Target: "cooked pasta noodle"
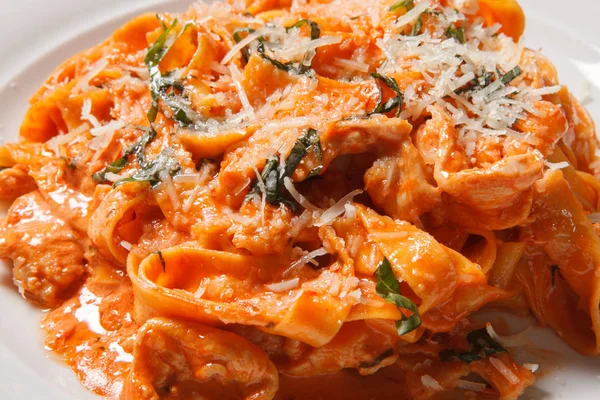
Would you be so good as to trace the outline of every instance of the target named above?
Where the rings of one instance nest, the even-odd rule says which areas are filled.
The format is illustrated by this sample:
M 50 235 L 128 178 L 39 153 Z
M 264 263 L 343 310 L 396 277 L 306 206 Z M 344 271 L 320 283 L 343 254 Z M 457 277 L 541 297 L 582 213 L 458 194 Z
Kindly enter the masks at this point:
M 600 351 L 600 226 L 600 153 L 592 120 L 576 99 L 558 82 L 556 70 L 541 54 L 523 47 L 524 16 L 516 0 L 246 0 L 221 3 L 196 3 L 180 15 L 141 15 L 122 27 L 106 41 L 65 61 L 34 95 L 21 127 L 19 142 L 0 145 L 0 199 L 14 201 L 0 227 L 0 256 L 13 261 L 14 281 L 25 298 L 51 310 L 44 320 L 47 347 L 63 356 L 87 388 L 108 399 L 227 399 L 320 398 L 392 398 L 429 399 L 443 392 L 472 392 L 505 400 L 518 398 L 534 381 L 538 365 L 516 363 L 502 343 L 518 344 L 472 317 L 480 309 L 498 309 L 520 315 L 531 314 L 581 353 L 596 357 Z

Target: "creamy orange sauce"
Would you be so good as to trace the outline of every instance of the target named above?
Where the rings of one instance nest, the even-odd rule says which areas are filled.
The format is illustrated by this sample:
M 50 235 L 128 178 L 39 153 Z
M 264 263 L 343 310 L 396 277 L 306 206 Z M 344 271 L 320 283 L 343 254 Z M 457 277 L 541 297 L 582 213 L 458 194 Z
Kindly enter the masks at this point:
M 84 386 L 95 393 L 110 399 L 118 399 L 121 393 L 124 381 L 128 376 L 132 355 L 133 345 L 138 327 L 132 319 L 133 299 L 131 285 L 121 270 L 115 270 L 113 266 L 100 263 L 93 266 L 90 276 L 77 294 L 44 317 L 42 326 L 46 334 L 45 343 L 47 348 L 62 356 L 67 364 L 75 371 Z

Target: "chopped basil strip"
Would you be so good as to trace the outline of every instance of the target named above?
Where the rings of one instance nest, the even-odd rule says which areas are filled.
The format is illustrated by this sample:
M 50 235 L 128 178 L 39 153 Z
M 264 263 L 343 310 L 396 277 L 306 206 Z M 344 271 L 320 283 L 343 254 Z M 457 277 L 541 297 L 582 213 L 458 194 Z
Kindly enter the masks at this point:
M 557 272 L 559 272 L 559 268 L 561 268 L 557 265 L 552 265 L 551 268 L 551 282 L 553 289 L 555 286 L 555 277 Z
M 295 205 L 287 197 L 284 193 L 285 188 L 284 179 L 292 176 L 304 157 L 312 150 L 320 164 L 322 161 L 322 151 L 318 133 L 314 128 L 309 128 L 306 133 L 299 138 L 295 143 L 285 163 L 285 168 L 281 168 L 278 156 L 274 155 L 268 157 L 264 168 L 261 173 L 261 179 L 265 186 L 259 184 L 259 180 L 255 181 L 253 188 L 247 197 L 249 197 L 257 193 L 262 193 L 264 188 L 265 201 L 270 204 L 274 204 L 285 203 L 295 210 Z M 323 169 L 321 164 L 310 172 L 308 177 L 317 176 Z
M 477 91 L 482 89 L 486 87 L 492 83 L 495 75 L 494 73 L 485 71 L 463 86 L 455 90 L 455 94 L 460 94 L 469 91 Z
M 410 33 L 409 36 L 417 36 L 419 33 L 422 27 L 422 13 L 418 16 L 417 20 L 414 25 L 413 25 Z
M 269 62 L 274 66 L 279 69 L 286 72 L 289 72 L 293 70 L 293 63 L 283 63 L 270 57 L 265 54 L 265 47 L 263 42 L 259 42 L 257 47 L 257 51 L 260 56 L 264 59 Z
M 117 187 L 125 183 L 138 182 L 148 182 L 154 189 L 161 181 L 160 176 L 162 173 L 166 173 L 171 176 L 175 175 L 180 169 L 180 167 L 170 148 L 164 148 L 161 152 L 155 159 L 150 162 L 146 163 L 130 177 L 122 179 L 114 183 L 113 187 Z
M 459 42 L 460 43 L 465 45 L 466 41 L 464 30 L 462 27 L 456 28 L 452 27 L 454 26 L 449 26 L 446 32 L 446 36 L 449 38 L 453 38 Z
M 375 273 L 378 280 L 376 284 L 376 293 L 385 300 L 396 305 L 401 310 L 402 316 L 401 320 L 396 321 L 396 327 L 399 335 L 402 336 L 420 327 L 421 323 L 421 318 L 416 304 L 409 299 L 401 295 L 400 290 L 400 285 L 387 258 L 384 258 L 379 265 Z M 410 316 L 406 316 L 403 309 L 409 310 L 413 314 Z
M 158 113 L 158 101 L 161 84 L 160 85 L 162 74 L 159 68 L 159 64 L 170 48 L 170 46 L 165 46 L 167 39 L 179 21 L 176 18 L 168 29 L 161 20 L 161 24 L 163 27 L 163 31 L 157 40 L 148 50 L 144 58 L 144 62 L 149 70 L 151 87 L 152 105 L 148 113 L 148 118 L 151 123 L 155 121 Z
M 182 36 L 192 23 L 185 24 L 180 32 L 175 38 L 171 38 L 173 30 L 178 24 L 177 18 L 166 30 L 164 23 L 162 25 L 164 30 L 157 40 L 148 50 L 144 58 L 144 62 L 148 68 L 150 79 L 150 87 L 152 103 L 150 109 L 147 114 L 148 118 L 151 123 L 155 122 L 158 112 L 158 102 L 161 98 L 168 107 L 172 110 L 173 114 L 172 118 L 182 127 L 189 127 L 194 125 L 194 121 L 201 118 L 200 114 L 192 110 L 189 106 L 189 100 L 183 95 L 184 87 L 183 83 L 174 77 L 174 71 L 169 71 L 164 74 L 160 71 L 159 64 L 177 40 Z
M 161 251 L 156 251 L 155 253 L 158 255 L 162 266 L 163 272 L 167 271 L 166 270 L 166 264 Z
M 284 63 L 271 57 L 266 54 L 265 41 L 260 39 L 257 48 L 257 53 L 264 59 L 280 70 L 287 72 L 291 72 L 299 74 L 306 74 L 312 72 L 312 60 L 316 53 L 317 49 L 312 49 L 307 51 L 300 62 L 291 61 L 291 62 Z M 313 21 L 307 19 L 303 19 L 292 25 L 286 28 L 286 32 L 294 28 L 299 28 L 307 24 L 310 28 L 310 36 L 311 40 L 315 40 L 319 38 L 321 32 L 319 26 Z
M 414 8 L 414 0 L 401 0 L 389 7 L 388 11 L 394 11 L 400 8 L 405 8 L 407 12 Z
M 371 75 L 376 81 L 379 88 L 379 102 L 377 106 L 374 110 L 367 114 L 367 116 L 375 114 L 383 114 L 391 111 L 396 109 L 396 118 L 400 115 L 403 102 L 403 95 L 399 88 L 395 79 L 390 77 L 387 77 L 378 73 L 372 73 Z M 382 82 L 396 93 L 396 96 L 391 98 L 386 102 L 383 101 L 383 92 L 380 81 Z
M 318 132 L 314 128 L 309 128 L 305 134 L 297 140 L 292 149 L 290 154 L 287 159 L 284 174 L 285 177 L 291 177 L 299 164 L 306 155 L 308 151 L 312 149 L 319 163 L 322 163 L 322 151 Z M 314 176 L 313 173 L 318 174 L 322 168 L 322 164 L 310 171 L 309 176 Z
M 250 34 L 255 32 L 255 29 L 248 27 L 240 27 L 242 28 L 237 28 L 234 32 L 233 37 L 236 42 L 237 43 L 242 42 L 240 41 L 244 39 L 243 38 L 240 34 L 246 32 L 244 33 Z M 250 55 L 250 50 L 248 46 L 245 46 L 242 50 L 242 56 L 245 62 L 248 62 Z M 260 37 L 257 39 L 260 41 L 264 41 L 264 38 Z
M 501 77 L 501 80 L 504 85 L 508 85 L 511 82 L 516 78 L 521 75 L 523 71 L 522 70 L 519 66 L 517 66 L 505 74 Z
M 286 27 L 286 32 L 294 28 L 299 28 L 306 24 L 308 24 L 310 28 L 311 32 L 311 40 L 315 40 L 319 38 L 321 32 L 319 27 L 318 24 L 311 20 L 305 19 L 303 19 L 292 25 L 288 27 Z
M 506 352 L 506 350 L 496 341 L 491 337 L 485 328 L 481 328 L 467 334 L 467 340 L 471 346 L 471 350 L 467 352 L 457 352 L 453 350 L 446 350 L 440 353 L 440 361 L 449 361 L 456 358 L 468 364 L 472 362 L 485 359 L 495 354 Z
M 378 365 L 384 360 L 389 357 L 393 355 L 394 353 L 393 349 L 389 349 L 376 358 L 371 362 L 361 362 L 359 366 L 361 367 L 359 368 L 370 368 L 374 367 Z
M 101 183 L 105 182 L 105 176 L 108 172 L 117 174 L 118 173 L 129 164 L 129 155 L 137 155 L 140 166 L 145 165 L 145 158 L 144 151 L 146 147 L 156 136 L 156 131 L 151 127 L 139 127 L 137 128 L 144 131 L 144 133 L 140 139 L 125 149 L 121 157 L 110 164 L 103 170 L 95 173 L 91 176 L 96 182 Z

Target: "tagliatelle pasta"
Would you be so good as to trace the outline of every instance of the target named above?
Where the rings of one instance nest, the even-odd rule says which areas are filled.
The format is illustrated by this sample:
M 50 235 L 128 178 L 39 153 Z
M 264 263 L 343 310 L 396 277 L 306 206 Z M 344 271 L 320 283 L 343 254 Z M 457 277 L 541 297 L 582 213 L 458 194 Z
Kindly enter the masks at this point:
M 534 383 L 536 365 L 516 363 L 504 345 L 520 342 L 504 338 L 473 316 L 476 311 L 493 309 L 535 317 L 580 353 L 596 357 L 600 351 L 600 218 L 600 156 L 594 125 L 586 111 L 559 81 L 553 65 L 540 54 L 521 45 L 525 19 L 517 1 L 473 0 L 248 0 L 194 4 L 183 14 L 142 15 L 127 23 L 103 43 L 68 60 L 55 71 L 32 98 L 17 141 L 0 146 L 0 198 L 13 202 L 0 229 L 0 257 L 12 260 L 15 283 L 25 298 L 51 310 L 43 320 L 47 348 L 63 356 L 86 388 L 107 399 L 428 399 L 446 395 L 517 399 Z

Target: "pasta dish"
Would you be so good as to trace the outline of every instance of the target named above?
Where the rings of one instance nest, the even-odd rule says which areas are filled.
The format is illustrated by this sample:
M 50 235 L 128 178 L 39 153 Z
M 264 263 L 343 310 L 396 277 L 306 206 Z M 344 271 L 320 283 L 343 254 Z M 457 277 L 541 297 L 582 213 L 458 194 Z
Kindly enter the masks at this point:
M 195 2 L 182 14 L 140 15 L 120 28 L 104 42 L 62 63 L 34 95 L 21 126 L 19 142 L 0 145 L 0 198 L 12 202 L 6 218 L 0 221 L 0 257 L 12 261 L 13 281 L 24 298 L 48 310 L 42 322 L 46 348 L 61 356 L 86 388 L 106 399 L 348 399 L 519 398 L 534 381 L 538 364 L 516 362 L 511 353 L 519 340 L 490 321 L 474 318 L 480 310 L 498 310 L 521 316 L 532 315 L 580 353 L 596 357 L 600 350 L 600 151 L 592 119 L 574 96 L 558 82 L 556 69 L 541 53 L 523 46 L 524 15 L 516 0 L 230 0 L 226 2 Z

